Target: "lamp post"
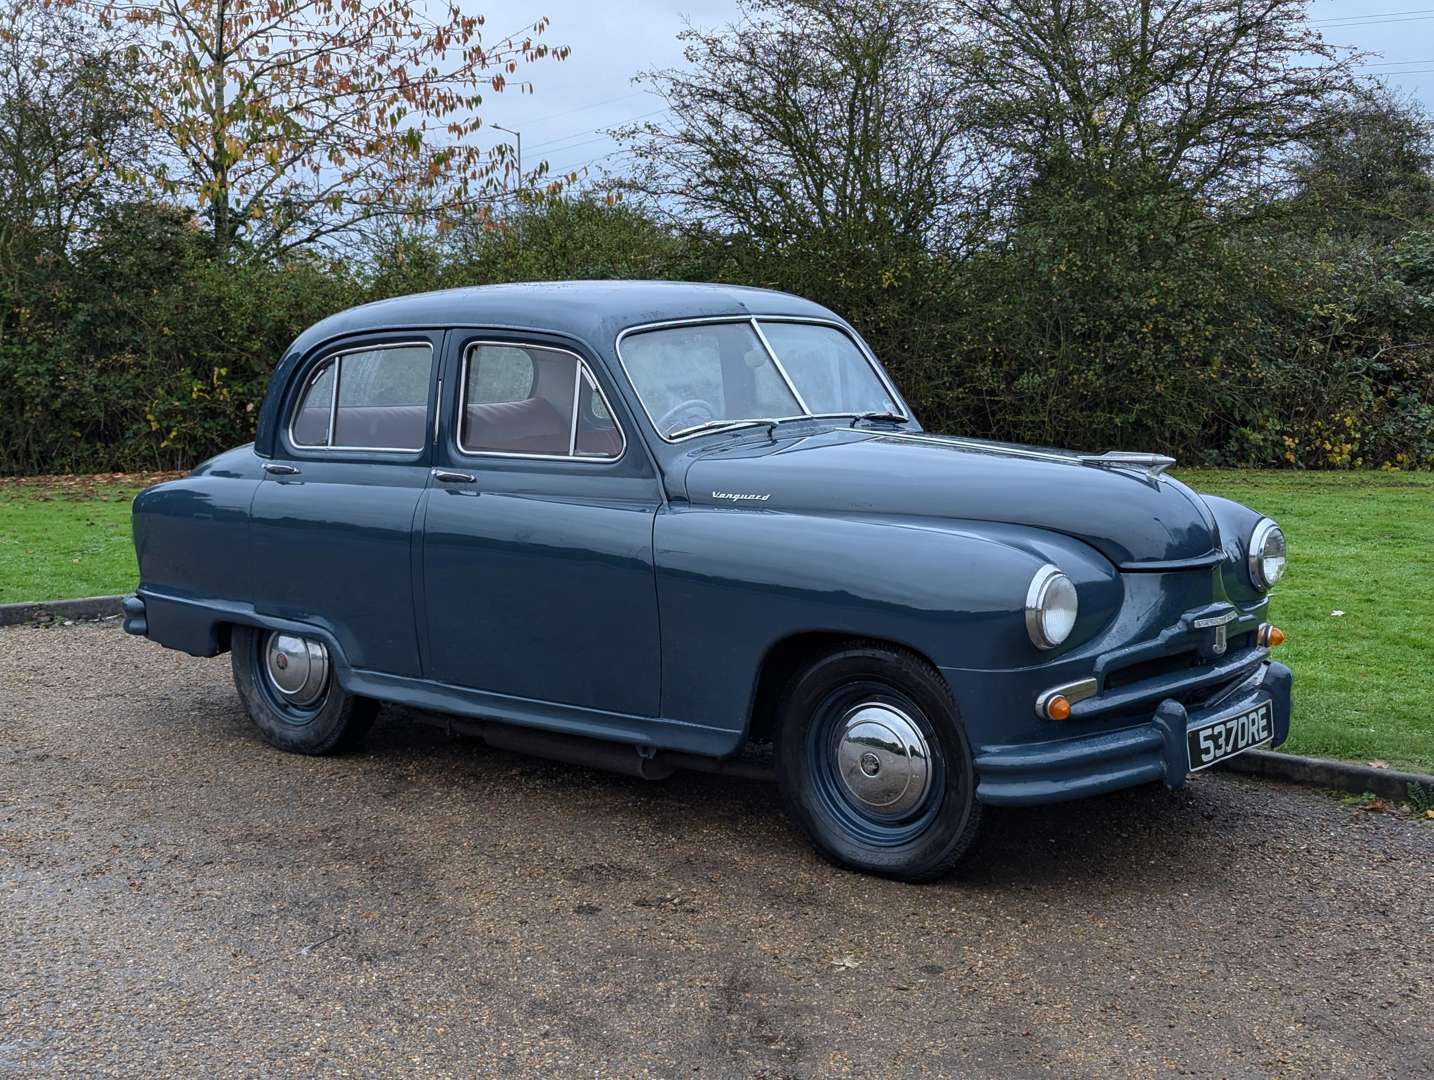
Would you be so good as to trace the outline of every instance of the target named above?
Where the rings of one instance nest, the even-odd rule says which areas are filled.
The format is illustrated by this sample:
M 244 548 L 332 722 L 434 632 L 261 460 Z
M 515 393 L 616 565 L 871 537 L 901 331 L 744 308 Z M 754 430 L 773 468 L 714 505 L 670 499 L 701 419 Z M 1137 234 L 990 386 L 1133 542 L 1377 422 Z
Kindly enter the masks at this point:
M 518 237 L 520 252 L 523 246 L 523 224 L 521 198 L 523 183 L 522 156 L 522 139 L 521 132 L 516 130 L 507 128 L 495 123 L 490 126 L 495 130 L 514 135 L 516 140 L 517 172 L 518 170 L 517 189 L 519 206 Z

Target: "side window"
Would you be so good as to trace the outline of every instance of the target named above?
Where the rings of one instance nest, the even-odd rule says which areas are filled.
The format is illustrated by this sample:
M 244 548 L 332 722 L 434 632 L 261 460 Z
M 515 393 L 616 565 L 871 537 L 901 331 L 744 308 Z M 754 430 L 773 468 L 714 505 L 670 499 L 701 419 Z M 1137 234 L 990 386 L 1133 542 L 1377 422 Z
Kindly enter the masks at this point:
M 610 459 L 621 455 L 624 440 L 587 368 L 575 354 L 557 348 L 481 343 L 470 346 L 466 356 L 459 447 L 465 452 Z
M 427 430 L 428 392 L 433 350 L 426 344 L 389 346 L 340 353 L 324 361 L 311 377 L 290 425 L 291 442 L 302 447 L 415 451 L 423 449 Z
M 574 452 L 577 456 L 606 458 L 618 456 L 622 450 L 622 435 L 608 410 L 606 402 L 587 370 L 583 368 L 577 407 L 577 422 L 575 430 Z
M 291 440 L 296 446 L 311 447 L 323 447 L 329 445 L 331 433 L 331 422 L 336 363 L 331 359 L 322 363 L 312 374 L 307 388 L 295 412 L 290 431 Z

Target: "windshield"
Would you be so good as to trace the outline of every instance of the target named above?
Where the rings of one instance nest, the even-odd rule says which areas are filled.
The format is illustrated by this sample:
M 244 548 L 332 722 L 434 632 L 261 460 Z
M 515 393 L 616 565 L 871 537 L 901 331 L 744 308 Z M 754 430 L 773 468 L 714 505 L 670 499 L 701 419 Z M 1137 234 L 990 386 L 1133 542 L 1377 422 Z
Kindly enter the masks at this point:
M 624 337 L 621 347 L 623 364 L 650 417 L 664 438 L 701 425 L 765 418 L 789 418 L 812 414 L 901 413 L 866 356 L 846 333 L 835 327 L 817 324 L 759 320 L 756 325 L 751 321 L 692 324 L 646 331 Z

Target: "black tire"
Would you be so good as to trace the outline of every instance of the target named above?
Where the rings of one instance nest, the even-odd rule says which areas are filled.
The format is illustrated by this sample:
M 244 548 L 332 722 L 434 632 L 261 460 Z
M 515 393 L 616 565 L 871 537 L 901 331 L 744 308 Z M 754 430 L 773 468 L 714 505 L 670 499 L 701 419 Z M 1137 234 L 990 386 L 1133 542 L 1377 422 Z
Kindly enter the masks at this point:
M 878 643 L 854 642 L 812 663 L 792 679 L 779 701 L 775 749 L 777 776 L 787 812 L 824 856 L 841 866 L 911 882 L 932 881 L 947 875 L 970 849 L 979 831 L 983 808 L 975 797 L 976 780 L 971 750 L 948 686 L 936 670 L 914 655 Z M 892 717 L 917 730 L 927 751 L 927 766 L 914 772 L 902 757 L 888 758 L 900 777 L 922 776 L 918 803 L 881 814 L 861 802 L 838 763 L 842 747 L 848 755 L 878 744 L 844 737 L 861 716 Z M 874 783 L 881 765 L 874 754 L 860 753 L 860 767 L 878 769 L 861 777 L 848 770 L 858 783 Z
M 248 715 L 265 741 L 281 750 L 311 755 L 322 755 L 352 749 L 360 745 L 372 724 L 378 708 L 376 701 L 352 695 L 343 690 L 334 676 L 331 662 L 320 696 L 302 708 L 286 701 L 265 673 L 265 650 L 271 634 L 268 630 L 236 625 L 232 631 L 231 654 L 234 683 Z

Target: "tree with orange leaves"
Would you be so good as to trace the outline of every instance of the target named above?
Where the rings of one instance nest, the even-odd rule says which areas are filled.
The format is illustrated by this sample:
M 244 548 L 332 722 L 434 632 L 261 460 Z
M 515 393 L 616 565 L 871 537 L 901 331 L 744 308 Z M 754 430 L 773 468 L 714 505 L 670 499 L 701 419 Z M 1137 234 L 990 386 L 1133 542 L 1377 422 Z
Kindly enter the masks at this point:
M 123 177 L 161 195 L 190 201 L 206 216 L 221 249 L 241 245 L 274 256 L 384 220 L 427 218 L 484 210 L 512 181 L 515 164 L 505 145 L 488 152 L 472 143 L 485 91 L 532 90 L 519 71 L 537 61 L 565 59 L 570 49 L 539 42 L 549 23 L 544 17 L 511 34 L 486 40 L 483 16 L 466 15 L 450 0 L 435 15 L 414 0 L 45 0 L 89 16 L 101 31 L 125 26 L 145 43 L 138 49 L 147 107 L 165 150 L 153 167 L 120 160 L 106 163 Z M 519 184 L 544 179 L 543 166 Z

